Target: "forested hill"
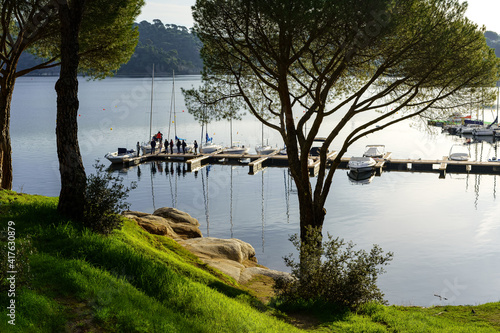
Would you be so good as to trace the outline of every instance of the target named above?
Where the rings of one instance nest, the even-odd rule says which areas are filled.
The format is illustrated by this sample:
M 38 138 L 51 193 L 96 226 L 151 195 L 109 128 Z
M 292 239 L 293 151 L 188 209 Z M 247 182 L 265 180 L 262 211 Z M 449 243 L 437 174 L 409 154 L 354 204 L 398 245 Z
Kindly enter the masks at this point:
M 173 71 L 177 74 L 199 74 L 202 69 L 202 61 L 200 57 L 201 42 L 192 32 L 185 27 L 172 24 L 164 24 L 159 20 L 153 20 L 153 23 L 143 21 L 137 24 L 139 32 L 139 41 L 134 53 L 129 62 L 121 67 L 117 74 L 121 76 L 150 76 L 153 62 L 155 65 L 155 75 L 167 75 L 171 76 Z M 25 52 L 19 61 L 18 70 L 25 68 L 32 67 L 41 62 L 41 60 Z M 58 75 L 59 71 L 58 67 L 34 72 L 31 75 Z
M 495 49 L 495 53 L 497 57 L 500 57 L 500 37 L 497 33 L 490 31 L 486 31 L 485 34 L 486 39 L 488 46 L 489 46 L 494 49 Z
M 199 53 L 201 47 L 201 43 L 197 37 L 185 27 L 172 24 L 163 24 L 160 20 L 156 19 L 151 23 L 144 21 L 137 24 L 139 31 L 139 41 L 134 54 L 129 62 L 121 67 L 117 74 L 121 76 L 150 76 L 152 64 L 155 63 L 155 75 L 171 75 L 174 70 L 176 74 L 199 74 L 202 69 L 202 62 Z M 490 31 L 486 31 L 485 35 L 487 43 L 490 47 L 494 48 L 497 56 L 500 57 L 500 37 L 497 33 Z M 36 65 L 40 60 L 28 54 L 23 54 L 19 63 L 18 70 Z M 57 67 L 42 71 L 38 71 L 32 74 L 53 75 L 57 75 L 59 70 Z
M 172 24 L 163 24 L 160 20 L 156 19 L 152 24 L 144 20 L 138 24 L 139 32 L 139 41 L 134 54 L 129 62 L 120 68 L 117 75 L 150 75 L 152 64 L 155 63 L 155 75 L 171 75 L 173 70 L 178 74 L 199 74 L 202 69 L 202 62 L 200 55 L 201 43 L 198 38 L 185 27 Z

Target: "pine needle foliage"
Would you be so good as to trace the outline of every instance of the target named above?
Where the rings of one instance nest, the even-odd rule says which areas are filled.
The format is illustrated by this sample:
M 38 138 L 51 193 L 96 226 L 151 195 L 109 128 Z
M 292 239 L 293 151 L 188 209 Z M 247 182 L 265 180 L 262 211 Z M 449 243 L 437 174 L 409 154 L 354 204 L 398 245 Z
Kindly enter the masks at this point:
M 300 254 L 300 262 L 296 262 L 291 255 L 284 257 L 286 266 L 291 268 L 292 279 L 280 279 L 275 286 L 275 290 L 278 297 L 284 304 L 304 303 L 309 304 L 317 302 L 330 304 L 355 309 L 361 305 L 373 301 L 384 303 L 384 295 L 376 284 L 379 275 L 385 272 L 384 268 L 393 258 L 393 252 L 384 253 L 378 245 L 374 245 L 370 252 L 363 250 L 354 250 L 355 244 L 336 238 L 328 234 L 327 240 L 323 242 L 321 232 L 313 228 L 308 228 L 305 242 L 301 242 L 300 237 L 296 234 L 289 238 Z
M 121 229 L 123 222 L 123 218 L 118 214 L 127 209 L 131 206 L 125 200 L 129 195 L 129 191 L 136 188 L 137 184 L 133 181 L 130 187 L 126 187 L 123 183 L 123 177 L 115 176 L 105 171 L 105 166 L 97 160 L 94 166 L 96 173 L 87 177 L 86 196 L 84 210 L 84 226 L 95 232 L 107 235 L 116 229 Z

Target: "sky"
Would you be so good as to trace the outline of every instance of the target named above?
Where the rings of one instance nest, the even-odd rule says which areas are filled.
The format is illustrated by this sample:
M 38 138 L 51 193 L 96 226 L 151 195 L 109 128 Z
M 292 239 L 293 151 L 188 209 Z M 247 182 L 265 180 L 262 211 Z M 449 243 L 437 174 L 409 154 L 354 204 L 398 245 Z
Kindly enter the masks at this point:
M 190 29 L 193 25 L 193 21 L 191 13 L 191 6 L 195 5 L 195 0 L 146 0 L 146 5 L 143 7 L 141 15 L 137 19 L 138 22 L 145 20 L 151 22 L 155 19 L 159 19 L 165 24 L 174 24 L 184 26 Z M 466 16 L 480 26 L 485 25 L 487 30 L 493 31 L 500 34 L 500 0 L 468 0 L 468 8 Z M 464 2 L 463 0 L 459 2 Z

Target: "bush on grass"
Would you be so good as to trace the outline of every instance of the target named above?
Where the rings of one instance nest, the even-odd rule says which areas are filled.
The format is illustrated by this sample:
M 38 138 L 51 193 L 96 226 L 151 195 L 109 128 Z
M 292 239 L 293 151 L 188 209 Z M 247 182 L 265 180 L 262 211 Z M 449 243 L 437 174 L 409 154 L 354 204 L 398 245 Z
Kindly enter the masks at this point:
M 136 189 L 136 183 L 132 182 L 130 188 L 123 185 L 123 178 L 118 176 L 113 176 L 112 173 L 106 172 L 103 164 L 99 164 L 99 159 L 93 166 L 97 169 L 95 174 L 90 175 L 87 179 L 86 196 L 86 200 L 84 208 L 84 226 L 95 232 L 103 234 L 109 234 L 116 229 L 121 229 L 123 223 L 122 218 L 119 214 L 130 207 L 130 204 L 124 201 L 128 197 L 130 189 Z
M 284 257 L 286 266 L 291 267 L 292 279 L 281 279 L 276 282 L 275 287 L 276 295 L 281 302 L 286 305 L 298 304 L 327 303 L 355 309 L 360 305 L 373 301 L 384 303 L 383 294 L 376 284 L 378 276 L 386 271 L 382 268 L 393 259 L 393 253 L 389 252 L 385 254 L 378 245 L 374 245 L 369 253 L 363 250 L 354 250 L 355 243 L 350 242 L 346 243 L 343 239 L 334 238 L 328 233 L 328 239 L 323 242 L 321 232 L 316 229 L 309 229 L 306 235 L 306 242 L 301 242 L 297 234 L 290 237 L 291 241 L 300 254 L 300 262 L 295 262 L 291 255 Z

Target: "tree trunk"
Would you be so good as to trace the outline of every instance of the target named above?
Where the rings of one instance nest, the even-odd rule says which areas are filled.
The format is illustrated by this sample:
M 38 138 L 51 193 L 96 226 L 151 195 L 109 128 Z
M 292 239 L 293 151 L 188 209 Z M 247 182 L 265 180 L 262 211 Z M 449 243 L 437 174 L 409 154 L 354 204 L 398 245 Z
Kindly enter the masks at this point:
M 60 5 L 59 12 L 61 23 L 61 67 L 60 76 L 55 88 L 57 93 L 57 120 L 56 131 L 58 156 L 61 179 L 61 189 L 59 198 L 58 211 L 65 216 L 78 220 L 82 220 L 85 197 L 86 176 L 78 144 L 78 130 L 77 117 L 79 105 L 78 94 L 78 81 L 77 77 L 79 61 L 79 44 L 78 39 L 80 24 L 83 14 L 84 0 L 71 1 L 71 9 L 67 2 Z
M 7 78 L 3 78 L 2 87 L 4 88 L 0 90 L 0 167 L 0 188 L 11 190 L 12 188 L 13 177 L 12 162 L 12 153 L 10 133 L 10 109 L 13 91 L 14 82 L 6 82 L 10 79 Z M 15 77 L 10 80 L 15 82 Z

